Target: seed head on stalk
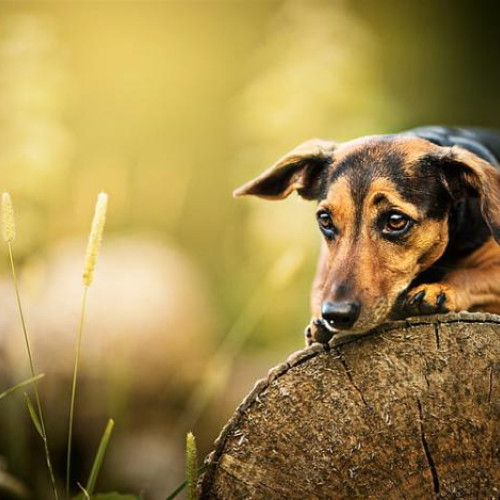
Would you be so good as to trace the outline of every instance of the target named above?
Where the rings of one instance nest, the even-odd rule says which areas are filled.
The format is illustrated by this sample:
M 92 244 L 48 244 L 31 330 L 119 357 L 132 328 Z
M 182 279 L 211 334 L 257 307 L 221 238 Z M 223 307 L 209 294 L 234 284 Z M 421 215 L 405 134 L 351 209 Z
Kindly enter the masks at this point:
M 13 206 L 11 198 L 9 192 L 4 192 L 2 195 L 2 236 L 5 242 L 9 243 L 13 242 L 16 236 L 16 230 L 14 214 Z
M 13 205 L 9 192 L 2 193 L 1 208 L 1 226 L 2 236 L 8 247 L 9 257 L 13 282 L 21 324 L 25 340 L 31 373 L 31 378 L 35 380 L 34 387 L 36 406 L 36 410 L 26 394 L 28 408 L 32 421 L 39 433 L 43 441 L 44 445 L 45 457 L 55 500 L 59 499 L 57 487 L 53 468 L 51 460 L 41 400 L 36 380 L 39 378 L 35 365 L 34 358 L 32 352 L 31 343 L 25 318 L 19 288 L 14 259 L 13 246 L 12 244 L 16 236 L 16 229 Z
M 197 494 L 196 489 L 198 477 L 198 467 L 197 450 L 196 441 L 194 435 L 190 431 L 186 437 L 186 476 L 187 496 L 188 500 L 197 500 Z
M 87 247 L 83 276 L 83 282 L 86 287 L 90 286 L 92 282 L 97 259 L 102 239 L 102 236 L 105 223 L 108 197 L 106 193 L 102 192 L 98 195 Z
M 69 499 L 70 491 L 71 465 L 71 459 L 73 432 L 74 413 L 78 372 L 80 357 L 83 329 L 85 318 L 87 292 L 92 282 L 96 263 L 102 239 L 105 222 L 108 198 L 106 193 L 102 192 L 98 194 L 87 247 L 83 275 L 83 290 L 82 301 L 75 352 L 69 413 L 67 449 L 66 478 L 66 495 Z

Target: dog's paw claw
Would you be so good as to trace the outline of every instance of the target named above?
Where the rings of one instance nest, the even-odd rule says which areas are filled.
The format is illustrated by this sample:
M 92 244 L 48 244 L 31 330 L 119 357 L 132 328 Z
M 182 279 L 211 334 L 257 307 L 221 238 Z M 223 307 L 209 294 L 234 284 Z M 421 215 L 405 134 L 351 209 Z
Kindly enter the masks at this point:
M 453 291 L 449 286 L 442 284 L 437 283 L 433 284 L 422 285 L 408 292 L 408 295 L 403 307 L 407 316 L 418 315 L 426 315 L 440 313 L 445 313 L 450 310 L 454 310 L 453 305 Z
M 421 290 L 413 296 L 409 302 L 409 305 L 412 306 L 417 306 L 417 308 L 421 304 L 426 292 L 425 290 Z
M 436 304 L 439 309 L 443 308 L 443 306 L 446 301 L 446 294 L 443 292 L 441 292 L 437 297 Z

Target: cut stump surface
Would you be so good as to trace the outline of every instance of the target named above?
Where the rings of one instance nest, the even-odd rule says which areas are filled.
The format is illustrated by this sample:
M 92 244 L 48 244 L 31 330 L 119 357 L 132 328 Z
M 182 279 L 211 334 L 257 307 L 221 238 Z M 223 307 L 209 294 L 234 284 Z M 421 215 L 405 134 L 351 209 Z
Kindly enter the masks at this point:
M 361 338 L 331 344 L 330 349 L 317 345 L 294 354 L 284 363 L 272 369 L 266 378 L 258 382 L 224 428 L 206 462 L 207 468 L 201 482 L 201 498 L 206 499 L 236 499 L 437 498 L 500 498 L 500 316 L 485 314 L 461 313 L 452 315 L 423 317 L 384 326 Z

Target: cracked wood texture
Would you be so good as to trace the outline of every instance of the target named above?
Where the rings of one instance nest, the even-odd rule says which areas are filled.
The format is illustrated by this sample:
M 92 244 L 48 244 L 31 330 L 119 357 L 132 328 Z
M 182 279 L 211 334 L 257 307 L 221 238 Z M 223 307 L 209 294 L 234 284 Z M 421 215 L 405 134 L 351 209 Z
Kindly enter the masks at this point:
M 272 369 L 266 378 L 260 381 L 239 407 L 216 441 L 214 451 L 207 457 L 205 473 L 200 482 L 201 499 L 320 499 L 353 498 L 500 498 L 500 316 L 463 313 L 453 315 L 422 317 L 381 327 L 370 334 L 356 340 L 331 343 L 329 350 L 317 345 L 292 355 L 288 361 Z

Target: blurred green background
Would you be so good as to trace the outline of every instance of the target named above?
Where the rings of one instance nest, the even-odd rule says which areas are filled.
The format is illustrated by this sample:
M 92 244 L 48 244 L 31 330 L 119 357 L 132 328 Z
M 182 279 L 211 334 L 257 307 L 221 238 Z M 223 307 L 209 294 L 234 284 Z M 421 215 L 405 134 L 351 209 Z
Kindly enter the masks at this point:
M 256 175 L 297 143 L 315 136 L 340 141 L 367 134 L 392 132 L 423 124 L 499 126 L 500 50 L 500 6 L 494 1 L 339 1 L 198 2 L 98 1 L 0 2 L 0 189 L 11 191 L 17 216 L 15 251 L 37 364 L 47 375 L 40 385 L 47 410 L 49 439 L 60 478 L 64 475 L 65 435 L 85 244 L 97 191 L 109 192 L 109 215 L 95 281 L 90 292 L 77 406 L 74 479 L 85 482 L 100 435 L 109 415 L 117 420 L 98 490 L 125 491 L 163 499 L 183 477 L 183 445 L 186 430 L 195 431 L 203 457 L 234 408 L 266 370 L 303 346 L 302 331 L 309 318 L 309 289 L 320 239 L 313 218 L 314 205 L 294 197 L 282 203 L 231 199 L 231 190 Z M 49 498 L 48 483 L 40 441 L 32 430 L 21 393 L 0 401 L 0 498 Z M 0 391 L 29 375 L 5 251 L 0 266 Z

